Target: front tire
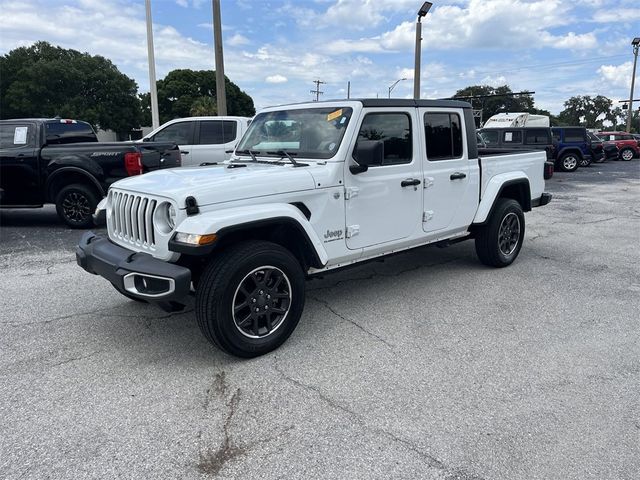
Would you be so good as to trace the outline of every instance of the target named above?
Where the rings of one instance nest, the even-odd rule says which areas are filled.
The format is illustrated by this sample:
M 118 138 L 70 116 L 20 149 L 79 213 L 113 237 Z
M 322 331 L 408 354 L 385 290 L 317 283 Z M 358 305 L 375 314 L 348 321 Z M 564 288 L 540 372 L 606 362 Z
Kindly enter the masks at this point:
M 71 228 L 90 228 L 93 224 L 92 214 L 94 213 L 99 200 L 94 191 L 90 188 L 81 184 L 74 184 L 63 187 L 57 194 L 55 200 L 56 210 L 59 217 Z
M 563 155 L 559 161 L 559 169 L 564 172 L 572 172 L 576 170 L 579 166 L 579 162 L 580 160 L 577 154 L 573 153 L 568 153 Z
M 227 353 L 241 357 L 250 358 L 265 354 L 279 347 L 292 333 L 299 321 L 303 310 L 305 298 L 305 276 L 300 263 L 289 251 L 279 245 L 264 241 L 247 241 L 228 248 L 217 255 L 204 270 L 196 292 L 196 315 L 199 327 L 206 338 Z
M 620 159 L 624 161 L 630 161 L 633 159 L 634 155 L 634 151 L 630 148 L 626 148 L 621 151 L 620 152 Z
M 476 252 L 481 262 L 486 265 L 496 267 L 505 267 L 511 264 L 517 257 L 522 246 L 525 230 L 524 214 L 520 205 L 516 200 L 505 198 L 500 198 L 495 206 L 488 223 L 479 230 L 475 239 L 475 246 Z

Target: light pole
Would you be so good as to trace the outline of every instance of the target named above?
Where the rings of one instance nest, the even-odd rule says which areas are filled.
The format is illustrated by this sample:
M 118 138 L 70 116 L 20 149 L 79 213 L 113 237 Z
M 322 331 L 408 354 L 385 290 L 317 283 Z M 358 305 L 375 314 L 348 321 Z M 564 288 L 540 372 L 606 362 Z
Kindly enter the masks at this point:
M 406 78 L 402 78 L 397 80 L 392 84 L 392 85 L 388 87 L 388 98 L 391 98 L 391 92 L 400 81 L 404 81 L 408 79 Z
M 222 37 L 221 21 L 220 0 L 213 0 L 212 4 L 213 12 L 214 40 L 216 75 L 216 101 L 217 115 L 222 116 L 227 115 L 226 95 L 224 69 Z
M 633 39 L 632 43 L 634 55 L 634 61 L 632 73 L 631 90 L 629 100 L 628 116 L 627 121 L 626 131 L 630 133 L 633 113 L 633 101 L 635 78 L 636 68 L 638 53 L 640 46 L 640 36 Z
M 414 99 L 420 99 L 420 77 L 421 55 L 421 21 L 422 17 L 426 16 L 432 6 L 432 2 L 424 2 L 422 6 L 417 13 L 416 34 L 415 56 L 414 77 Z
M 160 125 L 159 120 L 159 116 L 157 92 L 155 66 L 152 21 L 150 0 L 145 0 L 146 16 L 147 41 L 148 53 L 148 63 L 150 83 L 150 97 L 151 103 L 152 125 L 153 130 L 157 129 Z

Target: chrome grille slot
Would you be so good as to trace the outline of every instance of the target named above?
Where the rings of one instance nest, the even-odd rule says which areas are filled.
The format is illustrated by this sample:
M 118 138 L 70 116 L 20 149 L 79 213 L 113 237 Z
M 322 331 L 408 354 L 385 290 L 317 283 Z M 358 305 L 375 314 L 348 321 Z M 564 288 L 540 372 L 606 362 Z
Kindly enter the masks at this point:
M 110 193 L 110 198 L 111 212 L 108 221 L 111 236 L 115 240 L 129 244 L 145 250 L 155 250 L 155 238 L 153 222 L 153 216 L 156 208 L 159 202 L 157 200 L 145 195 L 126 193 L 113 190 Z

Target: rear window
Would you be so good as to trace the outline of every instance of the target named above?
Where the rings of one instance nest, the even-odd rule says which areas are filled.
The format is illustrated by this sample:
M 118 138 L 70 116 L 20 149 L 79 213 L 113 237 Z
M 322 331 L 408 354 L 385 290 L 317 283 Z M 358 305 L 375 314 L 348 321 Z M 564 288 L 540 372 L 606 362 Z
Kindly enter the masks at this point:
M 26 146 L 34 146 L 35 142 L 35 129 L 32 125 L 14 124 L 12 125 L 0 125 L 0 148 L 4 149 L 11 148 L 18 148 Z
M 426 113 L 424 118 L 427 153 L 428 160 L 441 160 L 457 158 L 461 157 L 463 148 L 461 123 L 459 114 L 454 113 Z
M 579 129 L 565 129 L 564 136 L 564 142 L 568 143 L 575 142 L 585 142 L 585 130 Z
M 507 130 L 503 132 L 503 143 L 508 144 L 521 144 L 522 142 L 522 131 L 518 130 Z
M 534 129 L 530 130 L 525 130 L 525 143 L 528 144 L 547 145 L 552 144 L 549 130 L 543 129 Z
M 486 130 L 480 132 L 480 135 L 484 142 L 488 145 L 498 145 L 499 139 L 499 131 L 495 130 Z
M 97 137 L 91 125 L 85 122 L 68 123 L 59 121 L 54 121 L 45 123 L 46 143 L 50 145 L 57 144 L 64 144 L 84 142 L 97 142 Z
M 214 120 L 210 121 L 200 121 L 199 138 L 199 144 L 224 144 L 233 141 L 236 137 L 237 125 L 235 121 L 227 121 Z

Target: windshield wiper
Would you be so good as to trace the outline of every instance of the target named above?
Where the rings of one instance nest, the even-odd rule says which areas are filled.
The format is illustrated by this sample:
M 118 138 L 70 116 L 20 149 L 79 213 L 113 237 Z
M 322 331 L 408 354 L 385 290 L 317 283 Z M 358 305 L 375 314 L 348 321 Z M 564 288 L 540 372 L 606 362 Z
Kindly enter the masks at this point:
M 267 154 L 271 154 L 280 155 L 283 159 L 284 157 L 288 158 L 293 165 L 295 167 L 299 167 L 308 166 L 308 164 L 297 162 L 290 153 L 285 150 L 278 150 L 280 151 L 272 152 L 266 152 Z M 295 153 L 293 153 L 293 155 L 298 155 Z
M 254 162 L 258 162 L 257 157 L 256 159 L 256 154 L 258 154 L 261 152 L 248 149 L 246 150 L 236 150 L 235 152 L 236 154 L 245 155 L 250 155 L 253 161 Z

